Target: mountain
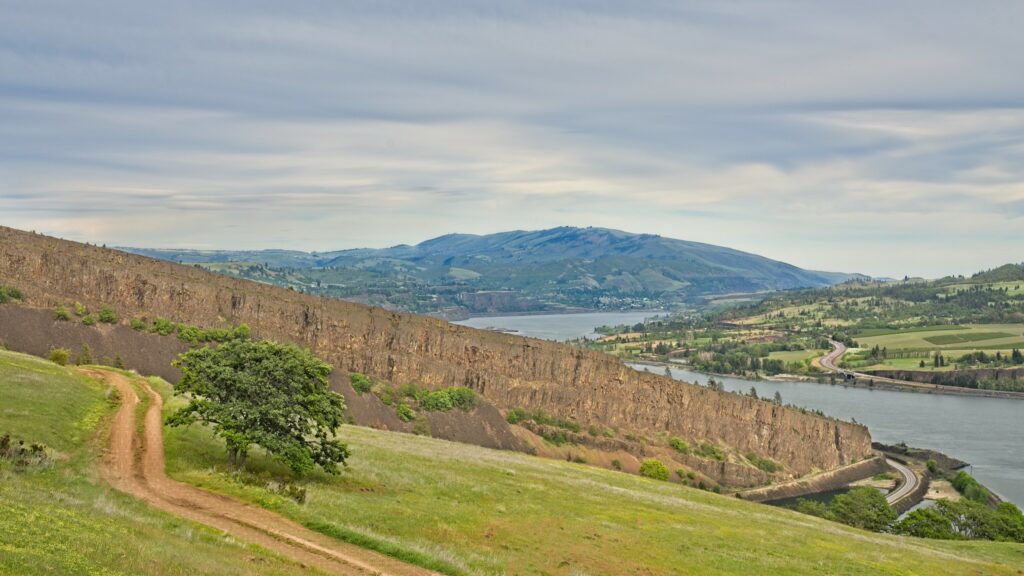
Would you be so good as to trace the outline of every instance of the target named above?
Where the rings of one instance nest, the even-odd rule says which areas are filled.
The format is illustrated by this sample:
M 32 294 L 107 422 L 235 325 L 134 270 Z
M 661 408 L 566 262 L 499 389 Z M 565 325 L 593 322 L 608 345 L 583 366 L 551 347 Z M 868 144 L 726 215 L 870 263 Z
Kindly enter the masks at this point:
M 514 231 L 485 235 L 449 234 L 414 245 L 402 245 L 381 249 L 357 249 L 318 253 L 277 250 L 259 251 L 191 251 L 124 248 L 129 252 L 185 263 L 198 264 L 221 272 L 326 295 L 357 300 L 415 312 L 462 311 L 471 313 L 552 310 L 571 308 L 596 309 L 666 306 L 718 294 L 829 286 L 865 275 L 811 271 L 753 254 L 708 244 L 601 228 L 562 227 L 538 231 Z

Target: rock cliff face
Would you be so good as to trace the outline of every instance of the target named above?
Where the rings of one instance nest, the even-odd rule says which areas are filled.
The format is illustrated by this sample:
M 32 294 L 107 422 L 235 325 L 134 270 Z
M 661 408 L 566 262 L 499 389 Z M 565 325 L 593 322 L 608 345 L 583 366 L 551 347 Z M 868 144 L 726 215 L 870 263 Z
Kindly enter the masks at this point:
M 28 305 L 43 308 L 80 301 L 94 309 L 109 303 L 123 316 L 160 316 L 203 327 L 217 327 L 247 323 L 256 337 L 294 342 L 307 347 L 342 371 L 357 371 L 397 383 L 413 382 L 430 387 L 465 385 L 475 390 L 498 409 L 529 408 L 579 422 L 585 428 L 590 424 L 616 428 L 657 440 L 677 435 L 692 442 L 709 441 L 738 454 L 755 453 L 783 463 L 792 474 L 831 469 L 859 460 L 871 454 L 870 437 L 865 427 L 823 418 L 748 398 L 684 384 L 662 376 L 634 371 L 613 357 L 560 344 L 453 325 L 437 319 L 397 313 L 348 302 L 323 299 L 269 286 L 209 273 L 199 269 L 0 227 L 0 282 L 23 289 Z M 0 336 L 18 327 L 0 325 Z

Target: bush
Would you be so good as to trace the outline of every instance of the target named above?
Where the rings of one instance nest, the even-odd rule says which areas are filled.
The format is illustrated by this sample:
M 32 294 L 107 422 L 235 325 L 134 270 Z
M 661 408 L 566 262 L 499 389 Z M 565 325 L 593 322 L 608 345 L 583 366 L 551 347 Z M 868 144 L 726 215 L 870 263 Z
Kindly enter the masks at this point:
M 96 324 L 96 319 L 91 315 L 86 314 L 83 318 L 82 316 L 82 324 L 86 326 L 92 326 Z
M 22 300 L 24 296 L 22 292 L 16 288 L 5 286 L 0 286 L 0 305 L 12 300 Z
M 408 422 L 412 421 L 416 419 L 416 414 L 409 405 L 405 403 L 402 403 L 397 406 L 396 412 L 399 419 L 404 422 Z
M 926 461 L 926 466 L 929 472 L 933 474 L 937 473 L 938 469 L 937 463 L 934 459 L 930 459 Z
M 471 389 L 464 387 L 457 386 L 429 392 L 422 396 L 419 402 L 420 408 L 427 411 L 449 411 L 454 408 L 458 408 L 464 411 L 468 411 L 475 407 L 477 400 L 476 395 Z
M 80 317 L 84 316 L 88 314 L 88 308 L 81 303 L 76 301 L 74 305 L 75 315 Z
M 665 481 L 669 480 L 669 471 L 665 464 L 659 460 L 652 458 L 643 461 L 639 469 L 639 475 L 658 480 Z
M 705 442 L 700 445 L 696 452 L 697 455 L 703 458 L 721 461 L 724 457 L 720 449 L 716 446 Z
M 622 470 L 622 465 L 619 459 L 612 459 L 611 464 L 612 468 L 616 470 Z
M 108 306 L 103 306 L 98 316 L 98 320 L 103 323 L 114 324 L 118 322 L 118 316 L 112 308 Z
M 350 381 L 353 388 L 359 395 L 369 392 L 372 388 L 373 384 L 371 380 L 366 376 L 360 373 L 351 373 L 350 377 Z
M 150 332 L 156 333 L 163 336 L 166 336 L 174 332 L 177 328 L 176 324 L 165 318 L 158 317 L 154 319 L 153 324 L 150 328 Z
M 690 450 L 688 443 L 677 437 L 672 437 L 669 441 L 670 446 L 680 453 L 683 454 L 688 454 Z
M 769 459 L 761 457 L 753 453 L 749 453 L 746 457 L 755 467 L 770 474 L 777 472 L 782 469 L 781 465 Z
M 146 330 L 147 325 L 144 319 L 136 318 L 131 318 L 130 324 L 132 329 L 140 332 Z
M 70 320 L 70 315 L 67 309 L 62 305 L 58 305 L 55 309 L 54 314 L 55 320 L 60 321 L 66 321 Z
M 897 518 L 898 514 L 889 506 L 884 495 L 876 489 L 869 487 L 859 487 L 836 497 L 830 505 L 829 510 L 836 520 L 848 525 L 872 531 L 880 532 L 889 527 Z
M 70 350 L 63 348 L 54 348 L 49 351 L 48 357 L 50 361 L 62 366 L 66 366 L 70 359 Z
M 47 467 L 52 465 L 52 460 L 47 453 L 46 448 L 43 444 L 37 443 L 33 443 L 27 446 L 23 440 L 14 441 L 8 434 L 0 436 L 0 460 L 5 460 L 11 462 L 18 468 L 37 467 Z

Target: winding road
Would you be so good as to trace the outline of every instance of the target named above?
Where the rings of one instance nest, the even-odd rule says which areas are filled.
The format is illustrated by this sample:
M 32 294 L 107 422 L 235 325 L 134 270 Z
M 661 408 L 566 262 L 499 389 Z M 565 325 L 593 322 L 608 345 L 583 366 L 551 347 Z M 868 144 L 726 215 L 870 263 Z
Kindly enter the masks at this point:
M 122 374 L 98 369 L 82 369 L 83 373 L 102 380 L 116 389 L 121 396 L 121 404 L 112 422 L 108 452 L 102 460 L 101 475 L 112 486 L 171 514 L 224 531 L 240 539 L 269 549 L 308 567 L 314 567 L 326 573 L 350 576 L 384 575 L 399 576 L 433 576 L 433 572 L 400 561 L 320 534 L 266 510 L 172 480 L 166 476 L 162 430 L 162 398 L 142 379 L 135 380 L 150 400 L 144 418 L 141 446 L 137 445 L 140 433 L 135 424 L 136 409 L 140 402 L 132 381 Z
M 918 486 L 919 480 L 917 475 L 909 468 L 903 464 L 893 459 L 887 458 L 886 460 L 887 464 L 898 471 L 902 477 L 902 481 L 895 490 L 889 493 L 886 497 L 887 502 L 892 505 L 906 497 Z

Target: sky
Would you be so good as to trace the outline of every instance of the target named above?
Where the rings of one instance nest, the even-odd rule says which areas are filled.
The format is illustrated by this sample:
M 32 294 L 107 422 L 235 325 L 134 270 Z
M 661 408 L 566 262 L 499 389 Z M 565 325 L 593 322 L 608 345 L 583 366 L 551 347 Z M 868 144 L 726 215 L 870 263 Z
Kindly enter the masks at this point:
M 1024 258 L 1024 2 L 762 2 L 384 1 L 304 0 L 98 1 L 0 0 L 0 224 L 98 244 L 145 247 L 334 249 L 414 243 L 448 232 L 485 233 L 566 225 L 607 227 L 729 246 L 810 268 L 897 277 L 965 274 Z

